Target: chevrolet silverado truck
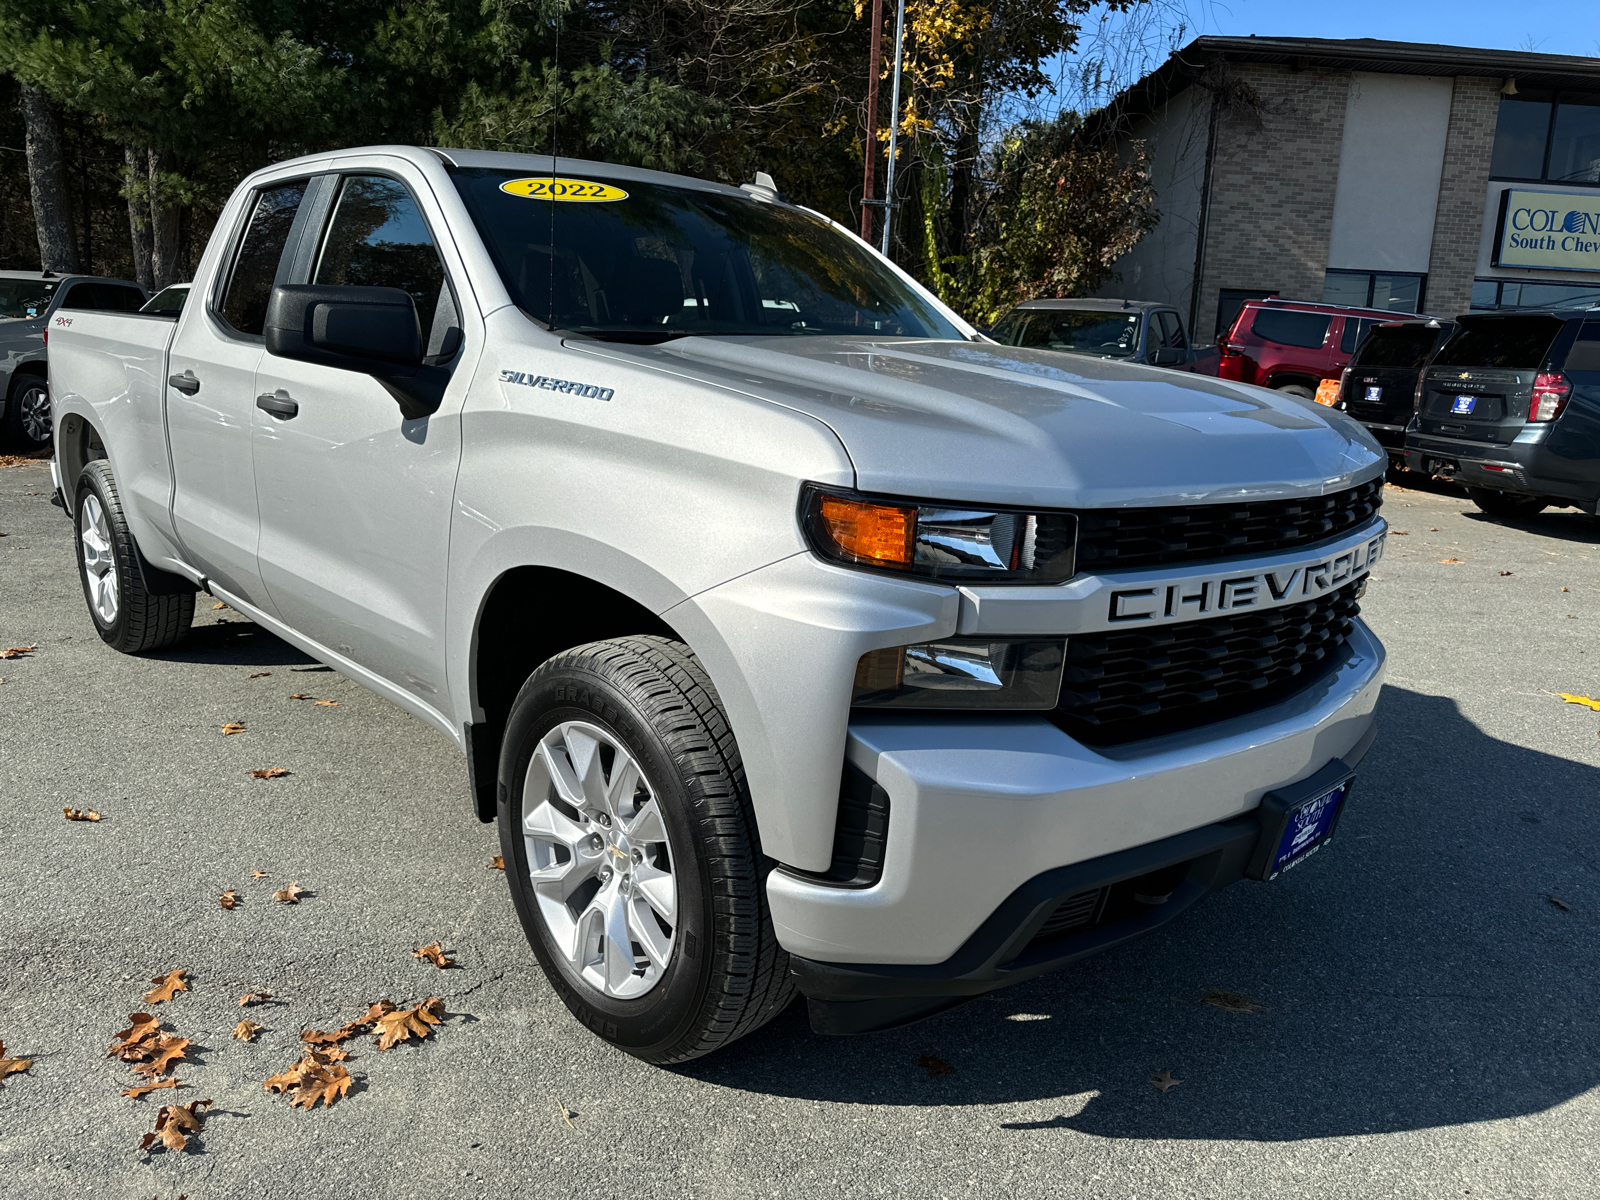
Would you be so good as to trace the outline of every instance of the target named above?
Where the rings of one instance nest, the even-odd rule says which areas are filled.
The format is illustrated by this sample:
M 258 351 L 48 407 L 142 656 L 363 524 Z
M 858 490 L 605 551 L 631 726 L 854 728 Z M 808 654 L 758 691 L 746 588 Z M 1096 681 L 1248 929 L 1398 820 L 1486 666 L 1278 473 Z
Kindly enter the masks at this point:
M 181 313 L 62 313 L 51 330 L 56 483 L 70 517 L 88 612 L 105 643 L 127 654 L 158 651 L 185 636 L 199 589 L 433 726 L 468 759 L 472 814 L 498 826 L 513 906 L 546 976 L 573 1014 L 601 1038 L 653 1063 L 693 1059 L 759 1027 L 802 992 L 819 1032 L 866 1032 L 908 1022 L 1159 928 L 1216 887 L 1293 870 L 1329 844 L 1373 729 L 1385 653 L 1358 617 L 1358 602 L 1384 545 L 1382 448 L 1345 415 L 1262 389 L 1138 365 L 994 344 L 836 221 L 784 201 L 765 176 L 741 188 L 599 162 L 386 146 L 287 161 L 248 177 L 224 208 Z

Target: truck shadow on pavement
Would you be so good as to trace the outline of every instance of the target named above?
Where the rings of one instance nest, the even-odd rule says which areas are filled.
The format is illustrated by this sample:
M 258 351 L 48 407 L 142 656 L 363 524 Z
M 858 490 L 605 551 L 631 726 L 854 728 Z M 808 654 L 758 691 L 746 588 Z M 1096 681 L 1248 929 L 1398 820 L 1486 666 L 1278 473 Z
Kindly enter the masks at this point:
M 1534 1114 L 1600 1086 L 1600 975 L 1593 969 L 1600 898 L 1594 850 L 1600 842 L 1600 768 L 1500 741 L 1481 732 L 1450 699 L 1389 687 L 1379 703 L 1380 738 L 1362 766 L 1336 841 L 1316 860 L 1270 884 L 1243 882 L 1203 902 L 1155 935 L 1058 973 L 977 1000 L 907 1029 L 844 1040 L 811 1035 L 799 1003 L 766 1029 L 681 1071 L 713 1085 L 838 1103 L 983 1108 L 999 1136 L 1048 1137 L 1064 1129 L 1110 1138 L 1292 1140 L 1429 1128 Z M 1553 727 L 1587 751 L 1600 715 L 1562 711 Z M 1225 1011 L 1200 1001 L 1212 987 L 1242 994 L 1266 1006 L 1255 1013 Z M 1179 1084 L 1163 1094 L 1149 1082 L 1156 1071 L 1170 1071 Z M 922 1054 L 945 1059 L 948 1075 L 918 1065 Z
M 313 658 L 250 621 L 236 619 L 195 625 L 181 643 L 171 648 L 151 653 L 148 657 L 163 661 L 232 666 L 321 666 Z

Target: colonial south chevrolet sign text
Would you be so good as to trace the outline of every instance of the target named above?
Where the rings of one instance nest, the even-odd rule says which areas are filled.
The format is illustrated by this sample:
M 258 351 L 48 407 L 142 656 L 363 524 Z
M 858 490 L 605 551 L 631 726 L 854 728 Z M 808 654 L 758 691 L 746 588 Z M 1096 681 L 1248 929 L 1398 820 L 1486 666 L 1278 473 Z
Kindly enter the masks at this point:
M 1600 271 L 1600 197 L 1593 195 L 1507 189 L 1502 195 L 1493 260 L 1494 266 L 1554 269 L 1573 271 Z

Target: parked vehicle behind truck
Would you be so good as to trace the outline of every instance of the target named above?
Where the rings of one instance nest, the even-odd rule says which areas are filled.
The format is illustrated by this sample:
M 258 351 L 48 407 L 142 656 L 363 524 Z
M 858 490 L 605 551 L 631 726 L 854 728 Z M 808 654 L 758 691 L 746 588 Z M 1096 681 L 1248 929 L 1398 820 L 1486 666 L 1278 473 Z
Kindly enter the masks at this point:
M 1020 303 L 1007 312 L 989 334 L 1000 344 L 1173 368 L 1203 375 L 1217 375 L 1218 353 L 1216 347 L 1194 348 L 1178 310 L 1155 302 L 1112 299 L 1038 299 Z
M 67 502 L 89 614 L 108 645 L 135 654 L 175 644 L 189 627 L 197 587 L 414 714 L 467 756 L 473 814 L 499 826 L 512 902 L 544 971 L 571 1011 L 599 1036 L 651 1062 L 684 1061 L 755 1029 L 803 992 L 819 1031 L 866 1032 L 918 1018 L 1165 925 L 1211 890 L 1245 877 L 1269 880 L 1327 846 L 1373 731 L 1384 652 L 1357 614 L 1383 542 L 1381 449 L 1347 417 L 1214 379 L 994 345 L 843 227 L 755 185 L 738 188 L 633 168 L 532 156 L 385 146 L 284 162 L 247 178 L 225 207 L 179 314 L 75 314 L 52 335 L 58 486 Z
M 1390 311 L 1270 298 L 1245 301 L 1225 336 L 1218 342 L 1221 353 L 1219 377 L 1266 387 L 1308 399 L 1314 398 L 1322 380 L 1337 380 L 1365 335 L 1375 325 L 1400 319 L 1402 315 Z
M 1432 320 L 1391 322 L 1373 326 L 1364 336 L 1337 383 L 1336 404 L 1364 426 L 1387 451 L 1393 466 L 1404 467 L 1405 431 L 1413 415 L 1418 380 L 1428 361 L 1454 330 L 1455 322 Z
M 47 362 L 47 331 L 51 317 L 59 311 L 109 310 L 136 311 L 145 301 L 146 293 L 140 285 L 130 281 L 82 275 L 61 275 L 51 272 L 0 271 L 0 448 L 26 454 L 37 451 L 50 444 L 51 426 Z

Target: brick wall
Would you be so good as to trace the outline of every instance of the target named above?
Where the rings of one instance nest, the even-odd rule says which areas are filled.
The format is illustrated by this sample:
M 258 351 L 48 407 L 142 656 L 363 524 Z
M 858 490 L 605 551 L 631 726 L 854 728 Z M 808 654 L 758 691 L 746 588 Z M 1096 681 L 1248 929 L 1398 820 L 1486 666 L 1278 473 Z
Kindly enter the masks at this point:
M 1458 77 L 1454 84 L 1448 133 L 1430 255 L 1426 310 L 1447 317 L 1467 310 L 1479 253 L 1490 164 L 1498 110 L 1501 80 L 1476 77 Z
M 1276 289 L 1286 299 L 1321 300 L 1350 78 L 1346 72 L 1238 63 L 1231 68 L 1233 78 L 1252 87 L 1261 102 L 1258 110 L 1226 111 L 1219 121 L 1196 332 L 1202 340 L 1212 336 L 1220 289 Z

